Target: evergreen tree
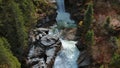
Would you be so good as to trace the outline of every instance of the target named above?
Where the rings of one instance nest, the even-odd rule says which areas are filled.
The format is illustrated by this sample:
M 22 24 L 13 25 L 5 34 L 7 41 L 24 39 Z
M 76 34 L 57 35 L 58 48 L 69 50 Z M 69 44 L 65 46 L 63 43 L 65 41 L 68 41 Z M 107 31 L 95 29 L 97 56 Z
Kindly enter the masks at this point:
M 81 35 L 81 39 L 83 42 L 83 43 L 87 45 L 86 41 L 87 42 L 89 40 L 91 40 L 92 38 L 93 32 L 92 34 L 93 30 L 90 29 L 92 29 L 93 15 L 93 7 L 92 3 L 90 3 L 87 8 L 86 12 L 85 13 L 84 19 L 81 27 L 80 26 L 81 30 L 81 34 L 79 35 Z M 87 40 L 87 39 L 88 39 L 88 40 Z
M 3 0 L 1 5 L 0 6 L 2 10 L 1 9 L 0 19 L 2 20 L 0 20 L 3 25 L 3 26 L 0 27 L 1 28 L 0 31 L 0 35 L 5 37 L 7 38 L 9 43 L 10 43 L 11 47 L 12 50 L 15 55 L 19 56 L 21 55 L 23 50 L 22 51 L 24 45 L 25 46 L 26 44 L 26 38 L 27 36 L 25 30 L 26 32 L 24 25 L 25 22 L 24 19 L 23 15 L 20 8 L 19 9 L 19 4 L 18 4 L 12 0 L 5 1 Z
M 15 58 L 10 50 L 9 46 L 10 46 L 6 39 L 4 38 L 0 38 L 0 68 L 21 68 L 20 65 L 20 64 L 16 57 Z
M 85 36 L 85 39 L 86 45 L 94 45 L 95 41 L 94 43 L 94 31 L 93 30 L 89 30 L 89 32 L 88 30 Z
M 13 16 L 14 20 L 14 24 L 16 25 L 14 25 L 16 33 L 16 37 L 18 46 L 21 48 L 26 45 L 26 39 L 25 41 L 26 37 L 26 34 L 24 24 L 25 22 L 23 18 L 21 10 L 19 8 L 18 4 L 14 2 L 12 2 L 11 5 L 12 8 L 11 9 Z M 21 50 L 20 49 L 20 51 L 21 51 Z
M 104 27 L 103 27 L 105 30 L 105 34 L 109 35 L 107 34 L 111 35 L 114 35 L 115 33 L 115 31 L 110 24 L 110 17 L 107 17 L 105 23 L 104 22 Z
M 30 30 L 32 26 L 33 28 L 33 26 L 35 23 L 34 24 L 35 20 L 35 15 L 34 17 L 35 11 L 35 7 L 32 1 L 30 0 L 16 0 L 18 1 L 15 0 L 18 5 L 19 3 L 19 7 L 22 13 L 23 13 L 23 17 L 25 22 L 24 24 L 25 24 L 27 31 L 29 28 Z
M 93 5 L 91 4 L 89 4 L 87 9 L 85 13 L 83 25 L 84 31 L 87 32 L 91 27 L 93 20 Z
M 120 67 L 119 63 L 120 65 L 120 50 L 119 52 L 120 44 L 120 37 L 113 37 L 113 39 L 112 39 L 114 42 L 114 46 L 117 46 L 118 49 L 116 49 L 112 57 L 112 58 L 111 62 L 109 66 L 115 68 L 119 68 Z

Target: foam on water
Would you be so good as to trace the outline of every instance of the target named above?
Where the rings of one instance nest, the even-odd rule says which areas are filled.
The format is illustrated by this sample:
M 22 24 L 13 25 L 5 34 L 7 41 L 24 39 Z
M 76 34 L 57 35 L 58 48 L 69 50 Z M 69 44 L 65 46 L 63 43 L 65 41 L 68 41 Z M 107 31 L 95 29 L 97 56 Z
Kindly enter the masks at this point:
M 61 38 L 62 47 L 63 47 L 60 52 L 59 52 L 57 56 L 54 64 L 54 68 L 78 68 L 77 64 L 76 60 L 77 61 L 79 54 L 80 53 L 76 46 L 75 47 L 76 42 L 75 41 L 71 41 L 63 40 Z

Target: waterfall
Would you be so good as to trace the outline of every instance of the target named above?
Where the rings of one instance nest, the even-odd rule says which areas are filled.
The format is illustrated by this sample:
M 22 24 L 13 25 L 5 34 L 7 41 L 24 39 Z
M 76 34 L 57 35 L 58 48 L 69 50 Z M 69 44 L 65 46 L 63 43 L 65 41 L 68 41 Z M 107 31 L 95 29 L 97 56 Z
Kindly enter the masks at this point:
M 56 19 L 58 26 L 59 27 L 68 27 L 66 28 L 76 27 L 75 21 L 70 19 L 70 14 L 67 12 L 65 10 L 64 0 L 56 0 L 57 6 L 57 14 L 58 12 Z
M 27 62 L 28 64 L 37 63 L 33 65 L 32 68 L 40 68 L 38 67 L 48 68 L 47 65 L 53 58 L 54 57 L 56 57 L 53 65 L 53 68 L 78 68 L 77 62 L 78 56 L 79 58 L 80 53 L 78 49 L 78 48 L 74 45 L 78 42 L 70 40 L 68 41 L 69 40 L 64 40 L 65 36 L 61 36 L 64 34 L 62 30 L 58 30 L 56 27 L 56 25 L 55 25 L 52 27 L 51 28 L 46 36 L 42 35 L 41 39 L 38 40 L 40 41 L 36 41 L 38 44 L 37 45 L 35 44 L 31 47 L 28 55 L 28 60 Z M 59 49 L 56 49 L 61 46 L 61 45 L 57 45 L 59 44 L 60 41 L 62 44 L 62 46 L 61 50 L 58 52 L 55 51 Z M 39 43 L 40 42 L 44 44 L 45 45 L 39 44 Z M 38 29 L 42 31 L 42 28 L 40 28 Z M 46 38 L 50 40 L 51 41 L 47 41 Z M 43 47 L 43 46 L 47 47 L 46 49 L 44 48 Z M 53 44 L 54 45 L 49 45 L 49 44 Z M 45 29 L 44 29 L 45 31 L 47 30 Z M 57 56 L 54 55 L 58 54 L 57 55 Z M 58 40 L 59 37 L 59 42 Z M 42 34 L 41 32 L 40 34 Z M 41 56 L 43 57 L 40 57 Z
M 78 58 L 79 54 L 79 51 L 75 45 L 77 43 L 74 41 L 61 40 L 63 39 L 59 40 L 61 41 L 63 49 L 61 49 L 61 50 L 57 56 L 55 61 L 54 66 L 53 68 L 78 68 L 77 62 L 76 62 Z
M 64 37 L 62 36 L 60 36 L 60 40 L 62 44 L 62 48 L 59 52 L 55 60 L 53 68 L 78 68 L 77 61 L 78 58 L 80 53 L 76 46 L 75 47 L 76 41 L 74 41 L 70 40 L 72 41 L 64 40 Z M 58 9 L 57 7 L 57 14 L 58 12 L 56 19 L 58 27 L 71 28 L 76 27 L 75 21 L 70 19 L 70 14 L 65 11 L 65 9 L 64 0 L 56 0 L 57 5 Z M 63 32 L 58 32 L 61 33 Z
M 58 12 L 65 12 L 64 0 L 56 0 L 57 4 Z
M 67 31 L 65 32 L 60 28 L 59 27 L 70 28 L 76 27 L 75 21 L 70 19 L 70 14 L 65 11 L 65 9 L 64 0 L 56 0 L 57 6 L 57 14 L 58 12 L 56 19 L 57 23 L 58 24 L 53 26 L 48 29 L 44 28 L 38 28 L 34 29 L 32 34 L 31 39 L 34 39 L 33 44 L 32 42 L 33 45 L 29 52 L 28 57 L 28 62 L 26 62 L 30 65 L 32 65 L 31 68 L 48 68 L 49 65 L 47 64 L 51 63 L 51 60 L 55 59 L 53 66 L 53 68 L 78 68 L 77 62 L 78 56 L 79 58 L 80 53 L 76 46 L 74 45 L 78 42 L 71 40 L 65 39 L 65 36 L 62 35 L 68 32 Z M 62 44 L 62 49 L 61 46 L 60 41 Z M 59 52 L 56 50 L 60 50 Z M 56 55 L 57 53 L 57 57 Z M 33 64 L 34 62 L 34 66 Z M 57 58 L 54 58 L 55 57 Z

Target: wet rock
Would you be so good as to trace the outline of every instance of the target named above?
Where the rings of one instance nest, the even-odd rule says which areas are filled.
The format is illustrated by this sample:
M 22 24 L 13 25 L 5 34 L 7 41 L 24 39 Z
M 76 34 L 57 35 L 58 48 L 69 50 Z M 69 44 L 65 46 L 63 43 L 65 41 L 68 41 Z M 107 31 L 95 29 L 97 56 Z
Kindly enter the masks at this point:
M 66 28 L 68 29 L 64 29 L 62 32 L 62 37 L 63 35 L 64 39 L 69 40 L 74 40 L 75 38 L 76 30 L 78 29 L 74 28 Z
M 33 30 L 30 32 L 30 34 L 29 38 L 33 40 L 30 40 L 31 44 L 30 45 L 32 46 L 29 51 L 27 63 L 30 67 L 35 68 L 40 68 L 38 67 L 43 68 L 52 68 L 54 61 L 58 51 L 61 49 L 61 46 L 59 38 L 55 36 L 49 35 L 49 29 L 45 28 L 37 28 Z
M 82 51 L 86 50 L 86 48 L 87 46 L 79 41 L 76 45 L 79 50 Z
M 78 59 L 77 64 L 78 62 L 78 66 L 79 68 L 83 67 L 91 65 L 90 64 L 90 57 L 88 55 L 86 49 L 85 51 L 81 51 L 81 53 Z
M 49 29 L 45 28 L 36 28 L 37 31 L 49 31 Z
M 55 44 L 58 38 L 55 38 L 50 35 L 45 35 L 47 36 L 43 36 L 41 39 L 41 41 L 42 45 L 47 46 L 49 46 Z

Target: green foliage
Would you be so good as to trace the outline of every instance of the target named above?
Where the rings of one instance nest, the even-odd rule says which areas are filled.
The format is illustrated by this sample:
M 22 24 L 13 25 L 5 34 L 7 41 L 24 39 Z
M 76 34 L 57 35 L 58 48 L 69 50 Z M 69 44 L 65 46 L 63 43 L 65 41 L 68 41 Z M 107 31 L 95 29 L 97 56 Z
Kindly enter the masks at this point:
M 87 45 L 94 45 L 95 41 L 94 43 L 94 31 L 93 30 L 89 30 L 89 32 L 88 30 L 85 36 L 85 41 Z
M 103 26 L 104 32 L 104 34 L 108 35 L 111 29 L 110 26 L 110 17 L 107 17 Z
M 120 47 L 120 37 L 117 37 L 116 42 L 117 46 Z
M 0 42 L 0 45 L 4 45 L 4 47 L 2 46 L 0 46 L 0 58 L 1 62 L 2 62 L 6 60 L 6 62 L 10 67 L 8 68 L 20 68 L 20 64 L 19 64 L 17 59 L 15 58 L 17 57 L 21 62 L 23 55 L 22 57 L 24 47 L 27 46 L 27 36 L 26 32 L 31 29 L 33 25 L 34 27 L 34 19 L 35 9 L 33 3 L 33 1 L 31 0 L 0 0 L 0 37 L 5 37 L 9 43 L 11 45 L 7 46 L 8 43 L 4 41 L 6 40 L 4 38 L 0 38 L 3 40 Z M 12 52 L 11 53 L 9 49 L 11 49 Z M 16 57 L 13 56 L 13 54 L 16 56 Z M 2 43 L 3 42 L 5 43 Z
M 12 2 L 11 5 L 12 9 L 11 7 L 12 11 L 12 12 L 14 16 L 13 15 L 14 20 L 15 24 L 14 22 L 15 25 L 17 37 L 18 41 L 20 45 L 25 45 L 25 40 L 26 36 L 24 24 L 24 21 L 21 10 L 19 9 L 18 4 L 17 4 L 14 2 Z
M 104 33 L 108 35 L 109 34 L 114 34 L 115 32 L 110 24 L 110 17 L 107 17 L 103 27 L 104 31 L 105 29 Z
M 110 25 L 110 17 L 107 17 L 105 22 L 104 27 L 105 29 L 109 29 Z
M 92 29 L 93 15 L 93 6 L 91 2 L 88 6 L 86 11 L 85 14 L 83 22 L 81 28 L 82 29 L 81 32 L 82 33 L 81 36 L 83 43 L 87 45 L 93 45 L 94 43 L 94 31 Z
M 2 65 L 7 65 L 6 68 L 22 68 L 20 66 L 20 64 L 16 57 L 15 58 L 9 48 L 10 45 L 9 44 L 5 38 L 0 38 L 0 63 L 1 67 L 4 68 L 6 67 L 2 67 Z
M 54 12 L 53 11 L 52 9 L 54 9 L 54 5 L 52 4 L 50 4 L 46 1 L 48 0 L 33 0 L 33 2 L 36 8 L 38 14 L 47 13 L 45 14 L 49 15 Z
M 7 48 L 10 48 L 13 54 L 18 57 L 21 62 L 21 58 L 24 56 L 22 56 L 24 47 L 27 46 L 27 37 L 28 37 L 26 33 L 29 30 L 34 26 L 35 18 L 34 20 L 35 16 L 35 13 L 37 9 L 42 9 L 42 12 L 41 13 L 48 11 L 49 10 L 46 7 L 51 7 L 47 5 L 49 4 L 46 4 L 43 0 L 39 0 L 40 2 L 39 3 L 37 7 L 34 2 L 35 0 L 0 0 L 0 37 L 4 37 L 6 38 L 10 45 L 11 46 Z M 12 67 L 12 68 L 16 68 L 15 67 Z M 49 8 L 50 11 L 51 8 Z M 7 44 L 6 42 L 5 46 Z M 18 68 L 20 67 L 16 67 L 17 68 Z M 36 0 L 37 2 L 38 0 Z
M 113 37 L 114 42 L 114 46 L 118 47 L 118 50 L 117 48 L 112 57 L 112 58 L 111 62 L 109 66 L 113 68 L 119 68 L 120 66 L 120 54 L 119 50 L 120 46 L 120 38 L 118 37 Z
M 23 15 L 23 14 L 20 8 L 19 9 L 19 4 L 18 4 L 12 0 L 5 1 L 3 0 L 2 3 L 3 4 L 0 4 L 1 9 L 0 16 L 0 20 L 2 24 L 2 26 L 0 26 L 0 35 L 7 38 L 9 43 L 10 43 L 11 47 L 12 50 L 15 55 L 20 55 L 23 53 L 21 52 L 24 46 L 26 46 L 26 41 L 27 35 L 25 31 L 26 31 L 26 29 L 24 25 L 25 21 Z
M 46 11 L 45 6 L 47 6 L 47 3 L 43 0 L 33 0 L 34 3 L 36 7 L 37 9 L 37 7 L 43 9 L 41 12 Z
M 86 31 L 90 29 L 93 21 L 93 5 L 91 4 L 89 4 L 87 9 L 85 13 L 83 25 L 84 30 Z
M 100 68 L 104 68 L 103 64 L 102 66 L 101 64 Z
M 120 55 L 116 53 L 113 55 L 113 57 L 111 61 L 110 66 L 114 67 L 115 68 L 119 68 L 120 66 Z
M 34 24 L 34 19 L 35 15 L 34 17 L 35 11 L 35 7 L 32 1 L 30 0 L 16 0 L 18 1 L 15 0 L 17 4 L 18 4 L 20 9 L 23 14 L 22 16 L 23 16 L 25 23 L 24 23 L 27 29 L 28 29 L 32 28 L 35 23 Z
M 11 47 L 7 41 L 4 37 L 1 37 L 0 40 L 1 45 L 4 45 L 4 48 L 8 49 L 12 48 Z

